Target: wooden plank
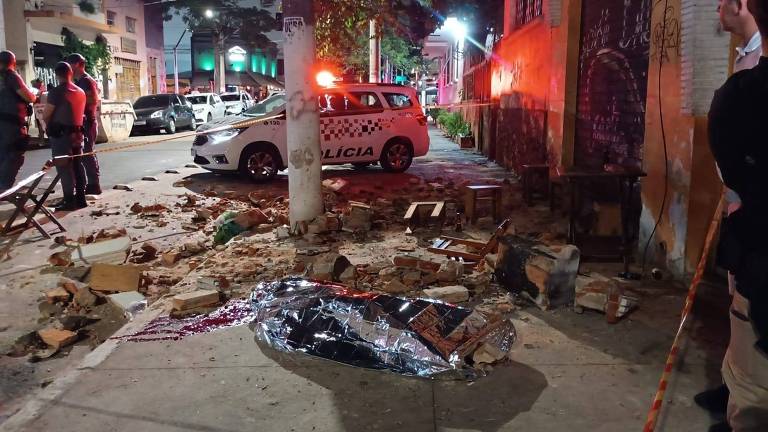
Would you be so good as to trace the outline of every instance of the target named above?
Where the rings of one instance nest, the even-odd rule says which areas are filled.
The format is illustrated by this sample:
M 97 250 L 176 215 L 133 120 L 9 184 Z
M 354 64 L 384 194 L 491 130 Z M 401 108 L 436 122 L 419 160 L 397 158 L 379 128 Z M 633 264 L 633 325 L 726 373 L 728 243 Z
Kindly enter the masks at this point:
M 443 212 L 445 206 L 445 202 L 441 201 L 436 204 L 433 211 L 431 215 L 432 218 L 439 218 Z
M 467 252 L 459 251 L 448 249 L 439 249 L 430 247 L 427 251 L 437 254 L 452 257 L 462 258 L 477 261 L 481 260 L 482 258 L 480 255 Z

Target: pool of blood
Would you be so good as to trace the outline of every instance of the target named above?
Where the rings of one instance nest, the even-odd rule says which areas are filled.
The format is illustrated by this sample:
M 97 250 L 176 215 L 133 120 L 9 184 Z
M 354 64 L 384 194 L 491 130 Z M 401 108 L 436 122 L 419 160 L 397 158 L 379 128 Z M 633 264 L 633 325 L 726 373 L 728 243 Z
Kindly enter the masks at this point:
M 138 332 L 131 334 L 113 337 L 113 339 L 132 342 L 138 342 L 172 340 L 179 340 L 187 336 L 205 333 L 246 324 L 253 320 L 254 316 L 250 301 L 246 299 L 238 299 L 230 301 L 221 307 L 210 313 L 192 317 L 178 319 L 167 316 L 162 316 L 154 319 Z

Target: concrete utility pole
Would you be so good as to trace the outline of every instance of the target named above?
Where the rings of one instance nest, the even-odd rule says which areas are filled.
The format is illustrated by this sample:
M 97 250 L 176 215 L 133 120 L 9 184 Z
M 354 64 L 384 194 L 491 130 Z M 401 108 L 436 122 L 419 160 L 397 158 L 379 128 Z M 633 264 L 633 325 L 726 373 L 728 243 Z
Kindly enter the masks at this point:
M 301 223 L 310 221 L 324 212 L 321 187 L 322 177 L 319 124 L 319 114 L 317 104 L 317 85 L 315 79 L 315 20 L 312 0 L 285 0 L 283 4 L 284 23 L 285 87 L 287 99 L 287 135 L 289 194 L 289 213 L 292 232 L 302 232 Z
M 369 23 L 370 30 L 369 53 L 369 82 L 373 83 L 377 83 L 381 81 L 381 38 L 376 21 L 371 19 Z
M 178 47 L 186 33 L 188 30 L 185 26 L 183 33 L 179 38 L 173 49 L 174 73 L 174 93 L 180 94 L 179 84 L 178 63 L 178 54 L 177 56 Z

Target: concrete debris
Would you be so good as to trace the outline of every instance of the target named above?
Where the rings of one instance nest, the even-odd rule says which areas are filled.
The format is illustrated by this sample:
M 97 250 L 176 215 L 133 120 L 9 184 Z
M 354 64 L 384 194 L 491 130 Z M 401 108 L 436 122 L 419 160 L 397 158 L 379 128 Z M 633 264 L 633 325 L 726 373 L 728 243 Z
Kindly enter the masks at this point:
M 249 229 L 257 225 L 268 223 L 270 222 L 269 218 L 259 209 L 252 209 L 247 211 L 239 213 L 238 215 L 234 217 L 233 221 L 241 227 L 245 229 Z
M 307 234 L 324 234 L 324 233 L 340 231 L 342 228 L 342 222 L 340 217 L 333 213 L 327 213 L 314 218 L 307 226 Z
M 41 340 L 49 346 L 58 350 L 75 342 L 78 336 L 77 333 L 67 330 L 62 330 L 51 327 L 37 331 L 37 333 Z
M 113 186 L 113 189 L 118 190 L 129 191 L 133 191 L 134 189 L 130 185 L 122 184 L 117 184 Z
M 493 364 L 507 357 L 507 353 L 501 351 L 498 347 L 491 344 L 483 343 L 478 346 L 478 347 L 473 354 L 473 362 L 476 364 Z
M 391 281 L 395 279 L 399 279 L 400 275 L 400 269 L 396 267 L 388 267 L 379 271 L 378 275 L 382 281 L 387 282 Z
M 398 279 L 392 279 L 387 282 L 381 287 L 381 291 L 392 294 L 401 294 L 406 292 L 411 291 L 411 288 L 405 285 Z
M 220 295 L 218 291 L 210 290 L 199 290 L 191 292 L 177 295 L 173 297 L 172 302 L 173 310 L 182 311 L 200 307 L 213 305 L 219 303 L 220 299 Z
M 46 300 L 50 303 L 54 303 L 61 302 L 65 303 L 69 301 L 71 293 L 62 287 L 57 287 L 51 290 L 50 290 L 45 293 Z
M 449 303 L 460 303 L 468 301 L 469 297 L 469 292 L 467 288 L 463 286 L 457 285 L 456 286 L 452 286 L 429 288 L 423 291 L 424 295 L 429 298 Z
M 349 182 L 346 180 L 339 178 L 332 179 L 327 179 L 322 181 L 322 186 L 335 192 L 337 192 L 347 186 Z
M 137 264 L 147 263 L 156 259 L 158 254 L 159 248 L 155 243 L 151 242 L 146 242 L 142 244 L 139 250 L 135 251 L 129 259 L 130 262 Z
M 372 226 L 373 211 L 371 206 L 358 202 L 352 202 L 349 203 L 349 208 L 348 212 L 343 219 L 343 229 L 348 232 L 354 232 L 361 231 L 366 232 L 371 230 Z
M 422 276 L 420 271 L 409 271 L 402 275 L 401 279 L 404 284 L 410 287 L 417 287 L 421 285 L 422 280 Z
M 168 169 L 164 171 L 166 172 L 164 173 L 169 174 L 179 174 L 180 172 L 178 170 L 174 169 Z
M 154 176 L 144 176 L 140 179 L 143 181 L 159 181 L 158 177 Z
M 197 278 L 197 285 L 198 289 L 202 290 L 213 291 L 225 292 L 229 289 L 231 285 L 229 281 L 226 277 L 222 276 L 202 276 Z
M 499 255 L 496 271 L 497 280 L 504 286 L 514 292 L 521 292 L 523 296 L 529 299 L 542 309 L 547 310 L 572 303 L 575 295 L 575 283 L 580 261 L 580 250 L 573 245 L 559 246 L 547 246 L 532 240 L 515 235 L 506 235 L 500 238 Z
M 142 270 L 138 267 L 130 265 L 116 265 L 100 263 L 92 265 L 89 284 L 92 290 L 106 292 L 114 292 L 135 291 L 139 288 Z
M 312 264 L 308 275 L 313 279 L 323 281 L 341 282 L 341 277 L 349 267 L 354 268 L 346 257 L 336 253 L 327 253 L 316 258 Z
M 86 285 L 78 281 L 62 276 L 58 282 L 58 286 L 62 288 L 72 295 L 76 294 L 79 289 Z
M 49 256 L 48 261 L 51 265 L 59 267 L 64 267 L 69 266 L 72 262 L 72 257 L 71 259 L 72 251 L 70 250 L 56 252 Z
M 146 307 L 147 303 L 145 296 L 137 291 L 130 291 L 107 295 L 107 301 L 125 313 L 133 314 L 142 310 Z
M 483 272 L 476 272 L 469 275 L 465 275 L 462 280 L 463 285 L 472 291 L 476 295 L 481 294 L 486 291 L 489 287 L 491 282 L 491 275 L 487 273 Z
M 110 263 L 123 262 L 129 254 L 131 247 L 131 239 L 126 236 L 122 236 L 79 246 L 74 253 L 75 262 L 90 263 Z
M 440 282 L 456 282 L 464 273 L 464 268 L 463 264 L 457 261 L 449 260 L 444 260 L 440 266 L 436 274 L 437 278 Z
M 167 266 L 171 266 L 177 263 L 181 258 L 181 252 L 174 250 L 169 251 L 165 252 L 161 255 L 161 260 L 162 264 Z
M 616 322 L 634 309 L 637 305 L 638 299 L 626 293 L 622 286 L 614 279 L 605 277 L 595 273 L 593 273 L 588 276 L 580 275 L 576 278 L 575 287 L 575 304 L 576 308 L 584 308 L 606 313 L 606 320 L 611 323 Z
M 280 240 L 290 238 L 290 227 L 287 225 L 280 225 L 282 226 L 278 226 L 275 230 L 275 235 L 278 240 Z
M 97 304 L 98 298 L 97 296 L 93 294 L 89 287 L 80 287 L 74 295 L 74 302 L 78 305 L 83 308 L 88 308 Z
M 206 250 L 205 244 L 199 240 L 192 240 L 184 243 L 182 247 L 182 255 L 187 256 L 195 255 L 200 253 Z

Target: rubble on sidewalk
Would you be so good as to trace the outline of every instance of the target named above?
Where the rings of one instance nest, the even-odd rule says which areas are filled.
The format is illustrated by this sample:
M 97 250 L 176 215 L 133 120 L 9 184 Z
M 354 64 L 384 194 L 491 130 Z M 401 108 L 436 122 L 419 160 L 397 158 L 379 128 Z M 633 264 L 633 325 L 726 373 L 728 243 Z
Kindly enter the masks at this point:
M 490 344 L 483 351 L 486 360 L 493 348 L 504 354 L 508 353 L 517 335 L 510 318 L 490 318 L 479 312 L 454 306 L 437 301 L 412 300 L 373 293 L 363 293 L 337 285 L 325 284 L 295 278 L 260 284 L 251 293 L 251 303 L 255 314 L 254 329 L 257 341 L 283 352 L 299 352 L 355 366 L 424 377 L 433 377 L 444 374 L 449 374 L 472 378 L 484 373 L 466 362 L 482 344 Z
M 95 291 L 110 292 L 136 291 L 139 287 L 141 278 L 142 268 L 131 265 L 120 265 L 96 263 L 91 268 L 89 284 L 91 289 Z
M 191 292 L 177 295 L 172 298 L 172 306 L 174 310 L 180 311 L 218 304 L 220 300 L 220 295 L 218 291 L 208 290 L 199 290 Z
M 53 328 L 47 328 L 37 331 L 37 333 L 41 340 L 53 349 L 58 350 L 75 342 L 78 337 L 77 333 L 68 330 L 64 330 Z
M 575 287 L 575 307 L 578 312 L 584 308 L 598 311 L 606 314 L 606 320 L 610 323 L 614 323 L 630 312 L 637 306 L 638 300 L 633 296 L 626 294 L 622 286 L 614 279 L 605 277 L 595 273 L 588 275 L 580 275 L 576 278 Z
M 428 298 L 443 301 L 449 303 L 462 303 L 469 300 L 469 290 L 463 286 L 458 285 L 452 286 L 430 288 L 423 290 L 424 295 Z

